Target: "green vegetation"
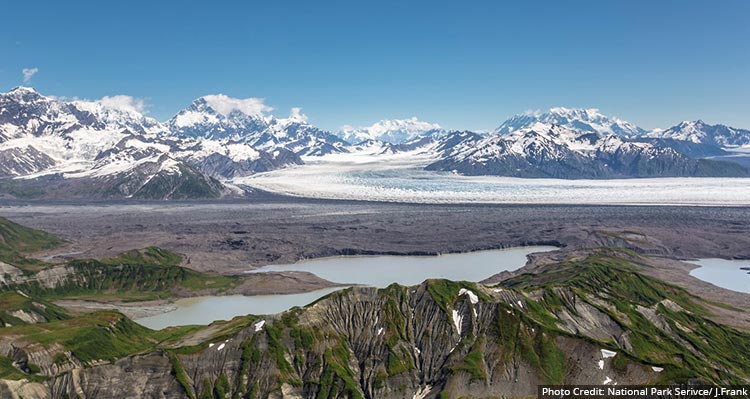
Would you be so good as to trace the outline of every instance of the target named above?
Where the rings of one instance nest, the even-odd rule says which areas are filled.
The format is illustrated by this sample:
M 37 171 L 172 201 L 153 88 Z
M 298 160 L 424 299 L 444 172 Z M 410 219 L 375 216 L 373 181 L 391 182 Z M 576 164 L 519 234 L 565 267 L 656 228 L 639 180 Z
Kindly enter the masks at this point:
M 470 375 L 471 380 L 483 380 L 487 377 L 486 368 L 484 364 L 484 357 L 483 342 L 481 339 L 476 341 L 468 353 L 457 366 L 453 366 L 453 371 L 460 371 L 465 372 Z
M 490 290 L 473 283 L 431 280 L 417 290 L 396 285 L 374 291 L 333 293 L 316 308 L 297 308 L 267 320 L 261 331 L 254 331 L 255 316 L 244 316 L 206 326 L 189 326 L 152 332 L 116 312 L 99 312 L 73 317 L 45 300 L 28 298 L 14 291 L 0 292 L 0 317 L 19 309 L 43 314 L 51 322 L 0 328 L 0 339 L 49 347 L 58 343 L 67 352 L 54 354 L 53 363 L 63 365 L 77 359 L 89 365 L 96 360 L 110 360 L 163 349 L 171 361 L 172 375 L 190 398 L 265 397 L 286 384 L 321 398 L 378 396 L 378 389 L 401 390 L 418 374 L 420 360 L 439 361 L 448 377 L 459 374 L 474 384 L 485 385 L 506 370 L 528 372 L 545 384 L 566 384 L 577 350 L 612 349 L 618 354 L 609 361 L 616 373 L 653 365 L 665 368 L 662 373 L 651 373 L 655 383 L 681 382 L 694 378 L 711 383 L 740 384 L 750 379 L 750 334 L 710 321 L 709 305 L 681 288 L 643 274 L 638 262 L 644 261 L 637 254 L 616 250 L 592 250 L 589 256 L 539 267 L 534 274 L 519 275 L 500 284 L 507 291 L 490 297 Z M 41 289 L 32 293 L 44 298 L 107 295 L 135 298 L 177 290 L 226 289 L 238 283 L 236 279 L 208 276 L 181 267 L 181 257 L 160 248 L 148 248 L 101 260 L 70 261 L 81 281 L 62 285 L 60 291 Z M 212 375 L 191 369 L 210 343 L 228 339 L 239 339 L 241 354 L 226 349 L 221 354 L 239 373 L 217 369 Z M 605 318 L 603 325 L 616 325 L 615 330 L 626 344 L 564 331 L 564 316 Z M 452 309 L 462 307 L 469 298 L 457 295 L 463 287 L 480 297 L 475 320 L 458 337 L 452 323 Z M 0 379 L 42 378 L 36 365 L 14 366 L 11 360 L 0 358 Z M 377 334 L 358 334 L 357 328 L 374 328 L 357 312 L 364 309 L 378 313 Z M 363 379 L 371 379 L 376 394 L 364 395 Z M 342 323 L 330 323 L 331 317 L 343 317 Z M 417 356 L 416 345 L 425 351 Z M 359 375 L 358 367 L 369 374 Z
M 0 284 L 1 296 L 11 292 L 20 291 L 34 298 L 57 299 L 74 299 L 139 301 L 168 298 L 179 292 L 197 293 L 202 291 L 223 292 L 240 285 L 243 278 L 234 276 L 210 275 L 179 266 L 183 260 L 180 255 L 158 247 L 149 247 L 144 249 L 130 250 L 112 258 L 98 259 L 79 259 L 70 261 L 65 265 L 73 271 L 50 288 L 36 281 Z M 51 234 L 19 225 L 0 217 L 0 261 L 16 266 L 29 276 L 51 266 L 43 261 L 27 258 L 26 254 L 58 246 L 64 242 Z M 10 316 L 2 307 L 14 298 L 3 296 L 0 300 L 0 320 L 15 326 L 23 322 L 16 317 Z M 41 315 L 49 320 L 65 319 L 59 308 L 50 307 L 49 316 Z M 29 310 L 18 304 L 13 310 Z M 42 314 L 37 308 L 33 313 Z
M 31 317 L 42 322 L 69 319 L 70 315 L 62 308 L 44 300 L 33 299 L 18 292 L 5 292 L 0 294 L 0 326 L 4 326 L 9 325 L 14 326 L 27 324 L 26 318 Z
M 548 384 L 563 384 L 566 372 L 566 365 L 565 354 L 559 348 L 556 343 L 553 335 L 543 332 L 541 332 L 535 335 L 534 346 L 534 353 L 538 354 L 539 362 L 538 366 L 541 370 L 543 376 Z
M 134 265 L 153 266 L 166 267 L 177 266 L 181 264 L 183 260 L 181 256 L 170 251 L 157 247 L 152 246 L 144 249 L 127 251 L 114 258 L 106 258 L 101 260 L 101 263 L 114 266 L 125 265 Z
M 63 353 L 61 352 L 57 352 L 53 357 L 53 363 L 58 366 L 61 366 L 65 364 L 69 361 L 68 357 Z
M 246 393 L 246 387 L 242 378 L 250 373 L 251 366 L 259 366 L 262 355 L 259 349 L 254 346 L 255 342 L 255 335 L 252 339 L 243 341 L 241 345 L 242 353 L 240 359 L 239 382 L 236 391 L 238 393 Z M 251 392 L 254 388 L 257 392 L 257 382 L 254 382 Z M 251 397 L 255 397 L 254 393 Z
M 414 368 L 409 353 L 406 348 L 402 346 L 400 346 L 393 348 L 389 348 L 389 350 L 386 364 L 388 375 L 394 375 L 399 374 L 410 370 Z
M 277 368 L 283 375 L 290 375 L 293 371 L 292 365 L 286 360 L 285 355 L 286 346 L 282 342 L 282 338 L 283 330 L 277 326 L 272 324 L 268 324 L 264 326 L 268 340 L 268 353 L 274 360 Z
M 43 268 L 46 264 L 39 260 L 26 258 L 24 255 L 30 253 L 56 247 L 62 244 L 62 240 L 53 235 L 43 231 L 25 227 L 4 218 L 0 217 L 0 261 L 10 264 L 19 268 L 26 272 L 34 271 Z
M 207 378 L 203 380 L 203 387 L 200 393 L 199 398 L 200 399 L 214 399 L 213 392 L 213 385 Z
M 542 290 L 542 297 L 538 302 L 528 301 L 529 317 L 540 325 L 559 334 L 565 334 L 555 328 L 554 312 L 569 306 L 559 294 L 563 289 L 612 318 L 627 332 L 632 351 L 619 350 L 616 368 L 624 369 L 625 356 L 647 364 L 659 365 L 666 369 L 660 376 L 663 382 L 684 381 L 691 378 L 717 383 L 743 383 L 743 378 L 750 378 L 750 334 L 710 321 L 706 303 L 679 287 L 645 275 L 637 267 L 638 255 L 611 249 L 600 249 L 584 259 L 551 265 L 537 273 L 518 276 L 502 283 L 505 287 L 523 291 Z M 653 317 L 658 317 L 669 326 L 668 331 L 654 324 Z M 557 370 L 551 369 L 546 372 L 551 379 L 559 377 Z M 553 360 L 558 357 L 548 351 Z M 610 343 L 599 343 L 606 346 Z
M 222 292 L 238 286 L 242 282 L 242 277 L 232 276 L 210 275 L 179 266 L 182 261 L 182 257 L 167 250 L 155 247 L 149 247 L 144 249 L 128 251 L 113 258 L 97 259 L 79 259 L 68 262 L 67 266 L 73 270 L 72 274 L 58 283 L 54 288 L 48 288 L 35 281 L 21 283 L 11 286 L 0 287 L 0 290 L 20 290 L 31 296 L 52 299 L 89 299 L 93 300 L 114 299 L 129 301 L 137 301 L 170 298 L 178 291 L 189 292 L 198 292 L 203 291 Z
M 463 299 L 457 295 L 461 288 L 473 291 L 478 297 L 480 301 L 488 301 L 491 299 L 479 289 L 475 283 L 463 281 L 457 282 L 439 279 L 427 280 L 427 290 L 442 310 L 449 313 L 456 301 Z
M 0 329 L 0 337 L 19 337 L 22 342 L 38 344 L 48 347 L 53 344 L 59 344 L 74 355 L 78 360 L 87 363 L 96 360 L 114 360 L 151 349 L 156 349 L 163 343 L 180 337 L 191 331 L 189 327 L 155 331 L 151 330 L 132 321 L 120 313 L 112 311 L 102 311 L 82 315 L 72 319 Z M 67 362 L 67 357 L 56 355 L 53 361 L 61 363 Z
M 33 375 L 35 373 L 26 373 L 20 370 L 13 365 L 13 360 L 5 356 L 0 356 L 0 379 L 15 380 L 25 379 L 33 381 L 43 381 L 45 378 Z
M 214 398 L 219 399 L 227 399 L 231 389 L 228 379 L 225 373 L 222 372 L 220 376 L 214 386 Z
M 325 367 L 319 381 L 319 389 L 317 393 L 318 398 L 325 399 L 335 397 L 346 397 L 354 399 L 364 399 L 354 373 L 349 366 L 350 356 L 349 350 L 343 341 L 339 341 L 335 347 L 327 349 L 324 354 Z

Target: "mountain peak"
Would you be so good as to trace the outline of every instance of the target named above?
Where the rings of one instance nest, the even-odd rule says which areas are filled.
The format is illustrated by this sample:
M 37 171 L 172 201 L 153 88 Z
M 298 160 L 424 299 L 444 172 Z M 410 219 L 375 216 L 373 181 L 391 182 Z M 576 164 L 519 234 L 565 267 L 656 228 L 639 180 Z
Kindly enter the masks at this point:
M 750 131 L 731 127 L 721 124 L 711 125 L 700 119 L 693 121 L 684 121 L 666 130 L 655 130 L 648 133 L 646 137 L 662 139 L 667 139 L 691 142 L 697 144 L 703 144 L 715 146 L 722 148 L 750 147 Z
M 236 113 L 240 113 L 249 116 L 263 116 L 268 112 L 272 111 L 273 108 L 264 104 L 264 100 L 260 98 L 236 98 L 221 94 L 212 94 L 203 96 L 193 101 L 193 104 L 203 109 L 207 106 L 217 113 L 227 117 Z
M 29 100 L 34 99 L 40 99 L 45 97 L 34 89 L 30 87 L 21 86 L 17 86 L 12 89 L 6 93 L 3 93 L 7 96 L 14 98 Z
M 35 89 L 31 87 L 21 86 L 17 86 L 10 90 L 8 93 L 34 93 L 39 94 Z
M 603 116 L 598 108 L 577 108 L 557 107 L 553 107 L 548 110 L 548 113 L 553 114 L 571 116 L 582 116 L 590 118 L 603 117 Z
M 700 119 L 696 119 L 698 120 L 686 120 L 679 123 L 678 126 L 709 126 L 705 122 Z
M 338 133 L 339 137 L 347 141 L 354 143 L 372 139 L 397 144 L 412 140 L 419 137 L 442 132 L 442 128 L 439 124 L 422 121 L 415 117 L 403 119 L 399 119 L 381 120 L 368 127 L 355 128 L 349 125 L 343 126 Z
M 552 125 L 558 125 L 588 133 L 595 133 L 604 135 L 613 134 L 626 137 L 630 137 L 645 133 L 645 130 L 633 124 L 615 117 L 606 116 L 596 108 L 576 108 L 554 107 L 545 112 L 538 111 L 515 115 L 503 123 L 494 131 L 498 134 L 507 134 L 533 125 L 539 122 Z

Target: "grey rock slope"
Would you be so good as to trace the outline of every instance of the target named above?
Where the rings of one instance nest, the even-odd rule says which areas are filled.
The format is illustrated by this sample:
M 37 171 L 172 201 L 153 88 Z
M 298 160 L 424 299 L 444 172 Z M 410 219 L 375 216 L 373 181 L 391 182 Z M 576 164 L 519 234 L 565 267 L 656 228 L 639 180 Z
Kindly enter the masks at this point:
M 304 308 L 297 308 L 277 316 L 248 316 L 202 328 L 167 343 L 154 343 L 158 349 L 145 351 L 111 362 L 77 362 L 75 352 L 66 354 L 67 363 L 54 363 L 55 350 L 29 344 L 21 336 L 12 344 L 0 339 L 0 350 L 22 365 L 31 359 L 52 378 L 18 387 L 18 382 L 0 381 L 0 392 L 36 392 L 38 397 L 122 398 L 155 395 L 160 397 L 383 398 L 492 397 L 533 397 L 539 384 L 642 384 L 699 381 L 724 384 L 750 383 L 750 335 L 711 321 L 711 305 L 680 289 L 639 273 L 641 257 L 626 252 L 600 249 L 579 254 L 558 263 L 542 265 L 538 270 L 507 279 L 495 287 L 433 279 L 415 287 L 391 286 L 385 289 L 355 288 L 332 294 Z M 102 327 L 96 339 L 139 329 L 113 314 L 111 324 Z

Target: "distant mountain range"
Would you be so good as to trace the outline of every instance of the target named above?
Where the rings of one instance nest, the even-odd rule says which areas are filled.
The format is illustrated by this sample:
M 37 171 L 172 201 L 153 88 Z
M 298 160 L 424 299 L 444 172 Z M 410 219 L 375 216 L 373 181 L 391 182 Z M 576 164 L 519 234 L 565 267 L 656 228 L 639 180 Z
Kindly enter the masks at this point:
M 532 112 L 516 115 L 501 124 L 494 132 L 500 134 L 509 134 L 529 127 L 538 123 L 563 126 L 584 133 L 594 133 L 602 135 L 616 135 L 624 137 L 635 137 L 646 133 L 646 131 L 628 122 L 601 114 L 598 109 L 572 109 L 561 107 L 555 107 L 546 112 Z
M 604 115 L 595 109 L 553 108 L 546 112 L 525 113 L 508 119 L 491 133 L 448 131 L 435 124 L 412 118 L 400 120 L 384 120 L 364 128 L 344 127 L 334 134 L 311 125 L 297 109 L 286 119 L 269 115 L 262 104 L 251 99 L 235 99 L 221 95 L 209 95 L 197 99 L 166 122 L 160 122 L 132 108 L 117 106 L 117 101 L 66 101 L 43 95 L 30 88 L 19 87 L 0 95 L 0 194 L 14 197 L 69 198 L 139 198 L 158 199 L 207 198 L 243 194 L 246 188 L 233 185 L 234 178 L 304 163 L 308 160 L 334 154 L 368 154 L 374 157 L 396 154 L 418 154 L 432 160 L 425 169 L 471 175 L 565 178 L 603 178 L 689 176 L 748 176 L 748 169 L 736 163 L 721 162 L 705 158 L 720 156 L 750 148 L 750 131 L 721 125 L 709 125 L 701 121 L 684 122 L 665 130 L 647 131 L 631 123 Z
M 415 117 L 406 119 L 386 120 L 382 120 L 368 127 L 356 128 L 347 125 L 341 128 L 337 135 L 348 142 L 355 144 L 370 140 L 387 142 L 393 144 L 399 144 L 411 141 L 426 136 L 439 136 L 445 132 L 438 124 L 420 121 Z

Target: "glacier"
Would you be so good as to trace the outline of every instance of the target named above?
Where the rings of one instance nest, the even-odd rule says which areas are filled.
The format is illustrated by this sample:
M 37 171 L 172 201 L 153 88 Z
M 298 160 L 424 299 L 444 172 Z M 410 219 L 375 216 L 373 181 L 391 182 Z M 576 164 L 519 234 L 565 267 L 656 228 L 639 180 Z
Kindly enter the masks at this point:
M 465 176 L 449 172 L 426 171 L 422 167 L 432 159 L 430 154 L 408 153 L 374 155 L 370 154 L 350 153 L 305 158 L 305 164 L 234 179 L 233 183 L 246 185 L 271 192 L 293 196 L 326 199 L 419 203 L 490 203 L 511 204 L 518 203 L 551 204 L 672 205 L 750 205 L 750 178 L 656 178 L 600 180 L 532 179 L 490 176 Z

